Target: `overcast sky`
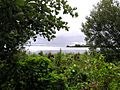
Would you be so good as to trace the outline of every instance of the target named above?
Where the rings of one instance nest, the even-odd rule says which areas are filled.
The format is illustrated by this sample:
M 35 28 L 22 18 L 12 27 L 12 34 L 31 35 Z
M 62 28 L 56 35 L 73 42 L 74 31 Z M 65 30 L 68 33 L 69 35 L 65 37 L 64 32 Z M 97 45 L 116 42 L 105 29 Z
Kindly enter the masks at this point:
M 79 15 L 79 17 L 77 18 L 72 18 L 72 17 L 68 15 L 64 15 L 63 18 L 63 20 L 67 21 L 69 24 L 68 24 L 70 28 L 69 31 L 69 32 L 62 30 L 58 32 L 57 31 L 57 36 L 67 36 L 65 35 L 70 36 L 76 35 L 79 36 L 77 35 L 84 36 L 82 32 L 81 34 L 80 27 L 81 29 L 81 23 L 85 21 L 85 17 L 89 15 L 90 14 L 90 10 L 92 10 L 93 6 L 94 5 L 98 4 L 96 3 L 100 1 L 98 0 L 68 0 L 68 3 L 73 7 L 77 7 L 77 11 Z
M 85 17 L 88 16 L 89 16 L 90 12 L 93 8 L 93 5 L 96 5 L 99 0 L 68 0 L 68 4 L 69 2 L 70 6 L 75 7 L 77 7 L 77 11 L 79 15 L 79 17 L 75 18 L 73 18 L 69 15 L 62 15 L 63 19 L 63 20 L 67 21 L 70 28 L 69 31 L 61 30 L 58 32 L 57 31 L 56 38 L 52 40 L 49 42 L 47 40 L 40 37 L 38 37 L 36 42 L 32 42 L 32 43 L 36 44 L 34 43 L 48 45 L 54 45 L 56 46 L 61 45 L 65 45 L 63 46 L 70 44 L 75 43 L 73 42 L 78 43 L 85 43 L 84 39 L 85 35 L 80 31 L 82 21 L 83 22 L 85 22 Z

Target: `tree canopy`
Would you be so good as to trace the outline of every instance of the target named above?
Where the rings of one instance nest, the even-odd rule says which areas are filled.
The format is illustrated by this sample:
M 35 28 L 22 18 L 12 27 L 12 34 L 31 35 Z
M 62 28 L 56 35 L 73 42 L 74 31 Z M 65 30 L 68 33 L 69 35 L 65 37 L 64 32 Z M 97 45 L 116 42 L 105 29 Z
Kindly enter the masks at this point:
M 59 15 L 62 11 L 64 15 L 65 14 L 69 14 L 73 17 L 75 17 L 79 15 L 73 11 L 77 9 L 76 8 L 72 8 L 67 2 L 67 0 L 0 0 L 0 56 L 1 60 L 3 58 L 8 57 L 14 52 L 21 46 L 28 40 L 32 37 L 33 38 L 35 39 L 38 34 L 41 36 L 50 40 L 55 37 L 56 30 L 58 30 L 63 29 L 68 30 L 67 22 L 63 21 L 61 16 Z
M 100 1 L 95 7 L 94 5 L 94 9 L 91 11 L 90 16 L 86 17 L 86 22 L 82 24 L 82 31 L 86 36 L 85 40 L 88 42 L 86 43 L 92 47 L 90 48 L 94 47 L 94 48 L 98 46 L 99 48 L 100 46 L 100 51 L 105 54 L 105 52 L 107 56 L 111 51 L 111 54 L 113 54 L 108 56 L 111 56 L 108 58 L 110 58 L 116 55 L 118 56 L 120 55 L 117 54 L 120 54 L 120 38 L 119 40 L 120 36 L 120 6 L 118 1 L 112 0 L 104 0 Z M 115 55 L 113 55 L 114 53 Z M 118 58 L 120 57 L 116 57 Z

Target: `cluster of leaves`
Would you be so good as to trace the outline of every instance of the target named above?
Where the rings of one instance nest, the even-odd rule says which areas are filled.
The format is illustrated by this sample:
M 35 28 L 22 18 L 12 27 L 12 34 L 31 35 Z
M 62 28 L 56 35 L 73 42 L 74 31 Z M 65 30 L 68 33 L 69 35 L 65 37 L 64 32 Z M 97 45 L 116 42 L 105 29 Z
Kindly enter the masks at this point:
M 36 38 L 38 33 L 41 36 L 50 40 L 55 37 L 56 30 L 58 30 L 63 29 L 68 30 L 67 22 L 63 21 L 62 19 L 63 18 L 59 16 L 59 13 L 63 11 L 63 14 L 69 14 L 73 17 L 75 17 L 79 15 L 73 11 L 77 9 L 69 6 L 66 0 L 0 0 L 0 60 L 7 59 L 5 58 L 9 59 L 13 54 L 17 50 L 31 38 Z
M 40 55 L 28 55 L 24 53 L 18 53 L 20 54 L 14 56 L 18 59 L 17 60 L 16 63 L 10 64 L 6 64 L 2 62 L 0 64 L 0 89 L 3 90 L 26 90 L 30 89 L 35 90 L 41 90 L 39 89 L 46 90 L 92 90 L 90 89 L 101 90 L 105 89 L 108 90 L 119 90 L 120 88 L 120 72 L 119 63 L 114 64 L 112 63 L 107 63 L 104 61 L 104 57 L 101 54 L 97 53 L 92 53 L 78 54 L 80 53 L 75 54 L 69 53 L 70 54 L 65 54 L 60 51 L 59 53 L 55 54 L 45 54 L 41 52 Z
M 120 35 L 120 16 L 119 18 L 120 14 L 120 3 L 118 1 L 114 0 L 102 0 L 94 7 L 95 8 L 91 11 L 90 16 L 86 17 L 86 21 L 87 22 L 83 23 L 82 27 L 82 31 L 86 36 L 85 40 L 86 40 L 88 45 L 90 45 L 90 47 L 94 49 L 94 48 L 99 47 L 100 47 L 100 49 L 101 53 L 102 53 L 106 56 L 106 60 L 109 61 L 113 60 L 118 59 L 120 58 L 119 55 L 120 57 L 120 39 L 119 41 Z
M 33 90 L 64 90 L 60 88 L 64 88 L 65 87 L 61 86 L 60 87 L 60 82 L 61 84 L 62 85 L 62 80 L 58 74 L 58 76 L 54 74 L 54 70 L 53 66 L 54 66 L 50 59 L 49 59 L 46 57 L 35 55 L 25 55 L 21 54 L 24 56 L 19 56 L 19 59 L 21 59 L 16 62 L 17 63 L 12 64 L 8 65 L 10 64 L 1 63 L 0 72 L 0 89 L 3 90 L 30 90 L 28 89 Z

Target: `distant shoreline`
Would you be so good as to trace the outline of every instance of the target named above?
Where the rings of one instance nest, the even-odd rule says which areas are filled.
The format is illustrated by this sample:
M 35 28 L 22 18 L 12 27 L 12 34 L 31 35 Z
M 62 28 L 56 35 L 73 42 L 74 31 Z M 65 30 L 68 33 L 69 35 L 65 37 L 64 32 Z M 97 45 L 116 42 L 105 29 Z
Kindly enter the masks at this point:
M 65 47 L 76 48 L 78 47 L 79 48 L 83 47 L 81 48 L 85 47 L 90 48 L 88 47 L 100 48 L 120 48 L 119 46 L 101 46 L 103 45 L 99 46 L 94 46 L 84 45 L 76 44 L 73 46 L 68 45 Z
M 81 48 L 86 47 L 91 47 L 87 45 L 85 45 L 76 44 L 73 46 L 68 45 L 65 47 L 71 47 L 69 48 L 75 47 L 73 48 L 77 47 L 75 48 L 79 47 L 83 47 Z

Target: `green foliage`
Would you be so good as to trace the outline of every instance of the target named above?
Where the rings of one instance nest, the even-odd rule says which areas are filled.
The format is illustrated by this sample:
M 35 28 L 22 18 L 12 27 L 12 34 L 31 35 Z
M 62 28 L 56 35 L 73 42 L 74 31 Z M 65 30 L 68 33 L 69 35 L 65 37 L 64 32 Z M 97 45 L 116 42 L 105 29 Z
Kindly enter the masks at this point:
M 20 6 L 24 6 L 25 2 L 24 0 L 17 0 L 15 1 L 16 5 Z
M 56 54 L 50 54 L 54 56 L 54 57 L 48 59 L 48 57 L 47 55 L 42 53 L 43 56 L 32 54 L 33 55 L 28 55 L 24 53 L 18 53 L 18 54 L 14 56 L 17 60 L 16 59 L 17 62 L 16 63 L 6 64 L 4 62 L 0 62 L 0 89 L 3 90 L 30 90 L 57 90 L 95 90 L 119 90 L 120 88 L 120 63 L 118 62 L 114 63 L 116 64 L 105 62 L 104 60 L 104 56 L 100 54 L 95 52 L 91 53 L 79 54 L 72 54 L 74 53 L 64 54 L 61 50 L 60 52 Z M 78 57 L 79 55 L 79 59 Z
M 60 58 L 56 57 L 54 59 L 54 61 L 53 61 L 56 72 L 58 75 L 61 74 L 64 76 L 64 80 L 66 88 L 66 90 L 75 90 L 86 89 L 91 90 L 89 89 L 101 90 L 106 89 L 115 90 L 120 89 L 119 84 L 120 84 L 119 82 L 120 74 L 119 76 L 120 70 L 119 72 L 119 67 L 112 63 L 106 63 L 104 60 L 104 56 L 98 53 L 94 52 L 93 53 L 81 54 L 61 54 L 61 56 Z M 56 62 L 59 58 L 61 61 L 59 67 L 57 66 L 57 62 Z M 56 55 L 54 56 L 60 55 L 60 53 L 59 53 Z M 79 55 L 79 59 L 78 57 Z
M 40 56 L 35 55 L 31 55 L 29 56 L 28 56 L 24 58 L 20 58 L 20 60 L 13 66 L 14 65 L 5 66 L 1 66 L 0 71 L 1 69 L 0 76 L 1 74 L 1 79 L 0 83 L 1 87 L 2 90 L 29 90 L 27 89 L 36 90 L 52 90 L 59 87 L 60 88 L 56 90 L 62 90 L 60 89 L 65 87 L 63 87 L 64 83 L 62 84 L 63 81 L 62 80 L 59 75 L 54 74 L 53 70 L 53 66 L 52 62 L 48 58 Z M 62 85 L 62 87 L 60 87 L 58 86 Z M 9 67 L 10 66 L 12 67 Z
M 120 6 L 118 1 L 114 0 L 104 0 L 100 1 L 97 5 L 97 7 L 96 5 L 92 11 L 91 10 L 90 16 L 86 17 L 86 21 L 87 22 L 83 23 L 82 27 L 82 31 L 86 36 L 85 41 L 86 39 L 87 44 L 90 45 L 91 50 L 93 50 L 97 48 L 98 47 L 100 47 L 101 54 L 102 53 L 106 56 L 106 60 L 109 61 L 115 60 L 118 59 L 119 61 L 120 51 L 120 39 L 119 41 L 120 35 Z
M 20 49 L 21 46 L 26 43 L 26 41 L 33 37 L 34 41 L 38 34 L 43 37 L 48 39 L 49 40 L 53 39 L 55 37 L 56 31 L 57 30 L 63 29 L 68 30 L 67 22 L 66 22 L 61 19 L 63 18 L 59 16 L 59 13 L 63 11 L 63 14 L 69 14 L 73 17 L 74 17 L 78 16 L 76 12 L 73 11 L 77 9 L 75 8 L 73 8 L 68 5 L 66 0 L 27 0 L 0 0 L 0 39 L 0 60 L 6 59 L 7 57 L 7 61 L 13 54 L 14 53 L 16 53 L 16 50 Z

